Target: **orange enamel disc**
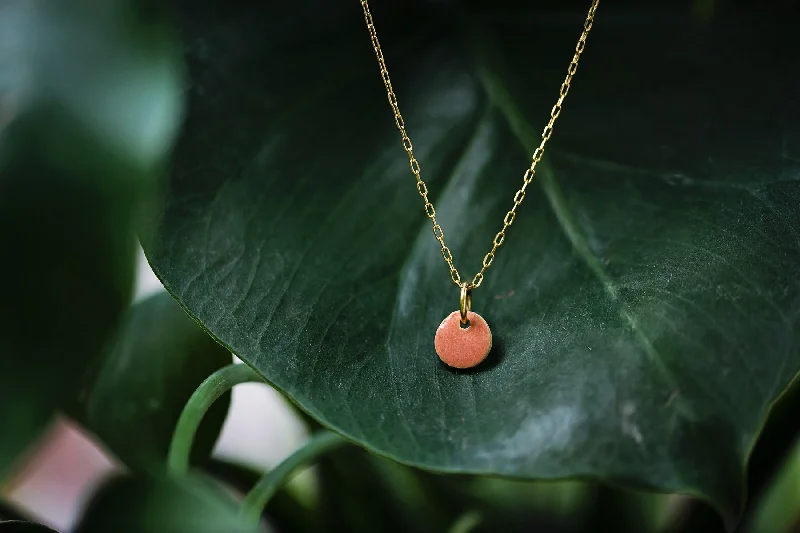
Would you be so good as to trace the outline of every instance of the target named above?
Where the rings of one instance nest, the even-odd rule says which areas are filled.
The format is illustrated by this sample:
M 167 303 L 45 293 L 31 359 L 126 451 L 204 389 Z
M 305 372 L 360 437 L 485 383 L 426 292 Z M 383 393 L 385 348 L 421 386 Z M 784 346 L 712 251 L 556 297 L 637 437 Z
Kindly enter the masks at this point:
M 455 311 L 445 318 L 437 329 L 434 342 L 436 351 L 440 359 L 449 366 L 461 369 L 471 368 L 482 362 L 488 354 L 492 345 L 492 336 L 489 326 L 481 316 L 473 312 L 468 312 L 467 316 L 469 327 L 462 328 L 460 322 L 460 311 Z

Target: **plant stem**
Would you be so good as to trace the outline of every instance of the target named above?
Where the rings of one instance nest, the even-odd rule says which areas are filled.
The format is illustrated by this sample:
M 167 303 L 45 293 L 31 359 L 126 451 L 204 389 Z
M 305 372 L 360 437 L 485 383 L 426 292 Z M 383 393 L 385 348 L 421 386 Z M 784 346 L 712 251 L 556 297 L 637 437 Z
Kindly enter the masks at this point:
M 313 436 L 305 445 L 296 451 L 274 469 L 266 473 L 257 483 L 246 496 L 242 503 L 240 510 L 240 515 L 246 524 L 257 525 L 265 507 L 273 495 L 288 482 L 292 475 L 301 467 L 311 462 L 327 452 L 346 443 L 345 439 L 333 433 L 326 431 L 321 431 Z
M 196 432 L 205 414 L 215 401 L 237 384 L 248 382 L 264 382 L 251 368 L 244 364 L 232 364 L 220 369 L 206 379 L 193 393 L 182 412 L 173 435 L 167 461 L 168 471 L 174 475 L 184 475 L 188 472 L 190 455 Z

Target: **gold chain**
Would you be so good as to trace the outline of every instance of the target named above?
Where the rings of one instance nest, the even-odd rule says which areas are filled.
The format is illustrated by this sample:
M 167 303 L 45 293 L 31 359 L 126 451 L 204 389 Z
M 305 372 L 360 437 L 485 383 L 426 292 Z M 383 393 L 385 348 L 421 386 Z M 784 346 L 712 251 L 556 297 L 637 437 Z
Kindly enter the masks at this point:
M 504 243 L 506 231 L 514 222 L 517 208 L 521 205 L 525 197 L 526 189 L 534 179 L 536 166 L 543 156 L 546 144 L 552 133 L 555 122 L 561 112 L 563 102 L 570 88 L 571 81 L 577 70 L 579 59 L 584 49 L 587 37 L 592 27 L 599 0 L 593 0 L 586 19 L 565 79 L 561 86 L 558 99 L 551 111 L 550 118 L 541 135 L 541 142 L 534 152 L 531 165 L 525 172 L 523 185 L 516 193 L 513 200 L 514 205 L 505 215 L 502 228 L 494 237 L 491 250 L 484 257 L 480 271 L 475 275 L 471 282 L 462 282 L 459 272 L 454 266 L 452 253 L 445 243 L 443 230 L 437 222 L 434 206 L 428 199 L 428 189 L 420 174 L 421 170 L 420 165 L 413 153 L 412 143 L 406 131 L 404 120 L 400 111 L 397 98 L 394 92 L 367 0 L 361 0 L 365 20 L 387 92 L 388 101 L 393 111 L 396 125 L 401 134 L 403 146 L 408 156 L 411 170 L 416 179 L 418 192 L 424 201 L 425 213 L 431 221 L 434 235 L 441 245 L 441 253 L 449 268 L 452 281 L 457 285 L 470 289 L 479 287 L 483 280 L 485 271 L 492 265 L 497 249 Z

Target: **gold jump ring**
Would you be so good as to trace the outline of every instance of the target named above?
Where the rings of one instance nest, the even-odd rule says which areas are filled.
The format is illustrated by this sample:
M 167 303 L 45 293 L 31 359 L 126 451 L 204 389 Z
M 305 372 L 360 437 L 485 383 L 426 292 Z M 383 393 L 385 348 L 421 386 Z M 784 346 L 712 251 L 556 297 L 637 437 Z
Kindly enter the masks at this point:
M 469 287 L 467 282 L 463 282 L 461 286 L 460 299 L 460 306 L 461 324 L 467 324 L 468 320 L 467 315 L 471 308 L 472 299 L 471 294 L 471 290 Z

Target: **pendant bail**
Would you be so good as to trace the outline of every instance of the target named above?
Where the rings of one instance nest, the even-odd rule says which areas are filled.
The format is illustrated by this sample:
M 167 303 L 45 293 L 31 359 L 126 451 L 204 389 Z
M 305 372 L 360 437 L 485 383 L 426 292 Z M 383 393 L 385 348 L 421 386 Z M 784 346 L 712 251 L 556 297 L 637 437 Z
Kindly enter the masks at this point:
M 472 298 L 471 295 L 471 289 L 468 282 L 463 282 L 461 286 L 460 297 L 460 310 L 461 324 L 466 325 L 468 322 L 468 313 L 471 309 Z

